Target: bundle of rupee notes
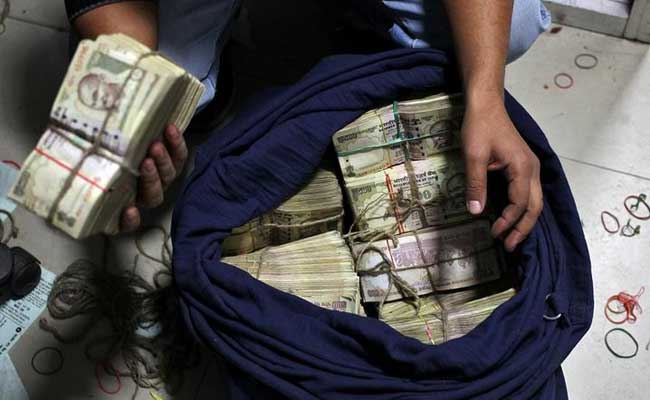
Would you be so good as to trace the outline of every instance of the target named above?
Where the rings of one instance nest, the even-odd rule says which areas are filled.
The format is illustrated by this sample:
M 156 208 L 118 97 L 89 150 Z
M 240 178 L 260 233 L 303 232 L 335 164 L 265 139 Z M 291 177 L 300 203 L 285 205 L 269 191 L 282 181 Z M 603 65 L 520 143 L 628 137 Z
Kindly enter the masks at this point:
M 332 135 L 337 160 L 326 160 L 301 189 L 275 209 L 233 230 L 222 246 L 223 261 L 240 268 L 269 285 L 292 294 L 321 307 L 342 312 L 376 316 L 406 336 L 434 345 L 467 334 L 514 294 L 500 248 L 490 235 L 490 213 L 477 218 L 466 211 L 464 166 L 460 143 L 460 129 L 464 112 L 463 95 L 441 93 L 413 100 L 398 101 L 370 111 Z M 170 122 L 184 132 L 205 89 L 197 79 L 172 62 L 126 36 L 117 34 L 80 42 L 52 108 L 48 127 L 23 165 L 9 197 L 76 239 L 100 233 L 117 233 L 121 209 L 134 200 L 139 166 L 151 142 L 159 137 Z

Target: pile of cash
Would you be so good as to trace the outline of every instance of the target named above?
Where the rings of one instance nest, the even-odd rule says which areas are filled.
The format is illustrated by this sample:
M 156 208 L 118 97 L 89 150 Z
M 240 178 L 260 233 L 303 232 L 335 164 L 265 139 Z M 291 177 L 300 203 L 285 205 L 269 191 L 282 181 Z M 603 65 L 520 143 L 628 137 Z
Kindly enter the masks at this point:
M 497 307 L 513 297 L 515 293 L 514 289 L 510 289 L 484 297 L 477 298 L 467 301 L 476 292 L 470 292 L 470 295 L 457 295 L 454 300 L 447 299 L 445 305 L 444 295 L 421 297 L 419 303 L 419 309 L 413 302 L 399 301 L 385 304 L 382 310 L 381 319 L 403 335 L 411 337 L 428 344 L 439 344 L 452 339 L 460 337 L 468 333 L 486 319 Z
M 414 292 L 418 295 L 423 295 L 438 291 L 444 291 L 468 287 L 498 279 L 502 273 L 501 253 L 497 251 L 490 233 L 490 224 L 488 220 L 478 219 L 467 223 L 439 229 L 428 228 L 396 236 L 396 240 L 384 239 L 369 243 L 355 243 L 353 250 L 357 256 L 356 268 L 361 280 L 363 300 L 369 302 L 391 301 L 408 297 Z M 400 281 L 407 283 L 407 287 L 401 286 Z M 391 260 L 392 266 L 385 261 Z
M 100 232 L 115 233 L 118 229 L 119 217 L 124 206 L 134 199 L 137 170 L 152 141 L 161 135 L 167 124 L 175 124 L 182 133 L 189 123 L 204 89 L 200 81 L 167 59 L 125 35 L 100 35 L 95 41 L 83 40 L 79 44 L 52 108 L 48 127 L 33 151 L 24 163 L 19 176 L 10 193 L 11 198 L 37 214 L 47 219 L 56 227 L 76 238 L 83 238 Z
M 461 221 L 469 217 L 465 210 L 464 191 L 465 184 L 463 160 L 458 148 L 460 144 L 460 130 L 464 108 L 461 95 L 440 94 L 422 99 L 400 102 L 368 112 L 333 135 L 333 140 L 358 229 L 369 232 L 388 231 L 402 233 L 431 226 L 436 226 Z
M 420 99 L 398 102 L 366 113 L 333 135 L 333 142 L 344 179 L 345 190 L 354 216 L 353 231 L 349 237 L 360 282 L 363 302 L 378 304 L 380 318 L 402 333 L 428 343 L 437 343 L 465 334 L 483 320 L 500 304 L 514 294 L 502 280 L 504 260 L 491 235 L 489 218 L 472 218 L 465 208 L 465 176 L 460 137 L 464 108 L 462 95 L 439 94 Z
M 324 308 L 362 315 L 359 288 L 359 280 L 354 269 L 354 260 L 346 243 L 338 231 L 332 231 L 278 246 L 266 248 L 249 254 L 222 258 L 221 261 L 239 267 L 265 283 L 278 289 L 295 295 Z
M 402 164 L 363 176 L 345 179 L 346 190 L 351 201 L 352 210 L 359 230 L 372 232 L 383 231 L 403 233 L 431 226 L 436 226 L 461 221 L 468 218 L 465 203 L 465 182 L 463 161 L 459 152 L 455 151 L 433 155 L 426 159 L 412 162 L 410 172 L 407 164 Z M 415 185 L 417 194 L 413 195 Z
M 379 171 L 406 162 L 406 152 L 411 160 L 422 160 L 435 154 L 459 148 L 460 144 L 460 130 L 464 109 L 462 95 L 439 94 L 421 99 L 400 102 L 367 112 L 347 126 L 335 133 L 333 140 L 341 169 L 345 177 L 356 177 Z
M 298 192 L 278 207 L 265 215 L 255 218 L 243 226 L 234 229 L 231 235 L 225 239 L 222 248 L 222 254 L 228 256 L 248 253 L 269 245 L 279 245 L 333 230 L 342 232 L 343 226 L 343 203 L 341 189 L 336 176 L 332 171 L 320 167 L 307 184 Z

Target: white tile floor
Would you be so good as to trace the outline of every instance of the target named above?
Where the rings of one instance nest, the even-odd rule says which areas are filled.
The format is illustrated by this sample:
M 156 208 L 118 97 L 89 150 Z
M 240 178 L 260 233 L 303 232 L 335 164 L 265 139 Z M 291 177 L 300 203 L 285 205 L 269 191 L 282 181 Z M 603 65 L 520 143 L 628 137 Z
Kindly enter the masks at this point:
M 601 210 L 609 210 L 625 224 L 628 218 L 622 203 L 629 194 L 650 193 L 650 138 L 647 133 L 650 126 L 650 73 L 649 46 L 565 27 L 559 33 L 545 33 L 524 57 L 507 69 L 507 87 L 537 120 L 562 160 L 580 213 L 591 254 L 594 285 L 595 309 L 592 328 L 564 363 L 564 369 L 571 397 L 575 399 L 610 399 L 614 398 L 647 399 L 650 385 L 647 375 L 650 368 L 650 352 L 644 348 L 650 340 L 650 318 L 643 314 L 635 325 L 627 324 L 623 327 L 635 336 L 641 348 L 637 357 L 627 360 L 616 359 L 604 347 L 603 336 L 614 325 L 605 320 L 603 310 L 605 299 L 621 290 L 635 293 L 643 285 L 650 286 L 650 270 L 646 261 L 650 255 L 650 223 L 641 223 L 641 235 L 631 238 L 606 233 L 600 223 Z M 598 65 L 589 71 L 574 66 L 574 57 L 581 53 L 589 53 L 598 56 Z M 558 89 L 554 83 L 554 75 L 562 72 L 570 74 L 575 83 L 571 89 Z M 627 342 L 613 342 L 626 350 Z M 645 294 L 640 299 L 641 304 L 649 304 Z
M 650 193 L 650 140 L 646 131 L 650 123 L 650 61 L 648 46 L 564 27 L 559 33 L 543 35 L 526 56 L 507 68 L 507 86 L 538 121 L 561 156 L 578 204 L 592 256 L 596 306 L 593 327 L 563 365 L 572 399 L 610 399 L 616 397 L 639 400 L 648 398 L 650 361 L 650 353 L 643 348 L 650 339 L 650 316 L 642 315 L 636 325 L 626 327 L 640 342 L 639 356 L 630 360 L 619 360 L 609 354 L 603 344 L 603 334 L 612 327 L 602 316 L 603 300 L 621 290 L 636 292 L 641 285 L 650 285 L 650 267 L 644 262 L 650 255 L 650 223 L 642 223 L 641 236 L 626 238 L 605 233 L 600 224 L 600 210 L 610 210 L 626 223 L 622 200 L 627 194 Z M 0 35 L 0 159 L 23 160 L 39 136 L 66 65 L 67 28 L 61 1 L 14 0 L 4 34 Z M 10 354 L 32 400 L 88 398 L 91 394 L 97 395 L 92 374 L 85 365 L 78 347 L 65 346 L 66 364 L 83 366 L 65 369 L 57 379 L 35 376 L 27 363 L 35 348 L 54 343 L 51 337 L 33 325 Z M 48 269 L 60 273 L 72 260 L 81 257 L 99 260 L 103 243 L 98 239 L 76 242 L 49 228 L 39 219 L 21 209 L 16 214 L 22 232 L 14 244 L 27 248 L 40 258 Z M 129 237 L 114 240 L 116 264 L 128 264 L 134 249 Z M 598 56 L 598 65 L 593 70 L 580 70 L 574 64 L 574 56 L 586 52 Z M 552 79 L 559 72 L 569 73 L 575 81 L 571 89 L 558 89 Z M 184 399 L 196 388 L 199 376 L 191 377 L 188 391 L 173 398 Z M 207 398 L 213 398 L 218 389 L 207 385 L 199 390 Z M 116 398 L 129 398 L 133 386 L 128 385 Z M 161 212 L 160 219 L 168 224 L 169 206 Z M 12 394 L 0 393 L 0 400 L 13 399 Z M 137 398 L 150 398 L 144 390 Z M 146 241 L 151 244 L 159 240 L 153 237 Z M 648 292 L 640 302 L 650 297 Z

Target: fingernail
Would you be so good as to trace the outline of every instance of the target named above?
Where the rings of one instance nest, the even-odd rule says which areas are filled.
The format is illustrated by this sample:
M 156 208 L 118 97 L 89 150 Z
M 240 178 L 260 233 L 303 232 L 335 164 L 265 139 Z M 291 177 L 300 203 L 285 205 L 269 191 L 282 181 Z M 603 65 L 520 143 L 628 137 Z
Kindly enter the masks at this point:
M 170 129 L 169 128 L 168 133 L 171 139 L 177 139 L 179 135 L 179 134 L 178 130 L 174 128 L 175 129 Z
M 480 214 L 482 210 L 481 204 L 480 202 L 475 200 L 472 200 L 467 202 L 467 207 L 468 211 L 472 214 Z

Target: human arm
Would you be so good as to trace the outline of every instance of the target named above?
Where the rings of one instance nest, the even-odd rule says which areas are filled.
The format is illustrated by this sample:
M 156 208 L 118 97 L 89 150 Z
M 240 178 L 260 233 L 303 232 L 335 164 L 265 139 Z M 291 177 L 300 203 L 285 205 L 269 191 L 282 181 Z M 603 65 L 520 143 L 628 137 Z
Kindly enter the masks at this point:
M 466 195 L 468 210 L 473 214 L 480 214 L 485 207 L 487 192 L 487 171 L 502 170 L 508 182 L 508 195 L 509 203 L 495 222 L 492 228 L 493 236 L 503 238 L 506 250 L 511 251 L 530 233 L 543 207 L 539 161 L 515 128 L 506 111 L 504 103 L 504 86 L 505 64 L 507 55 L 513 4 L 513 0 L 500 0 L 487 3 L 476 0 L 444 0 L 450 22 L 466 99 L 465 115 L 461 131 L 465 160 L 467 190 Z

